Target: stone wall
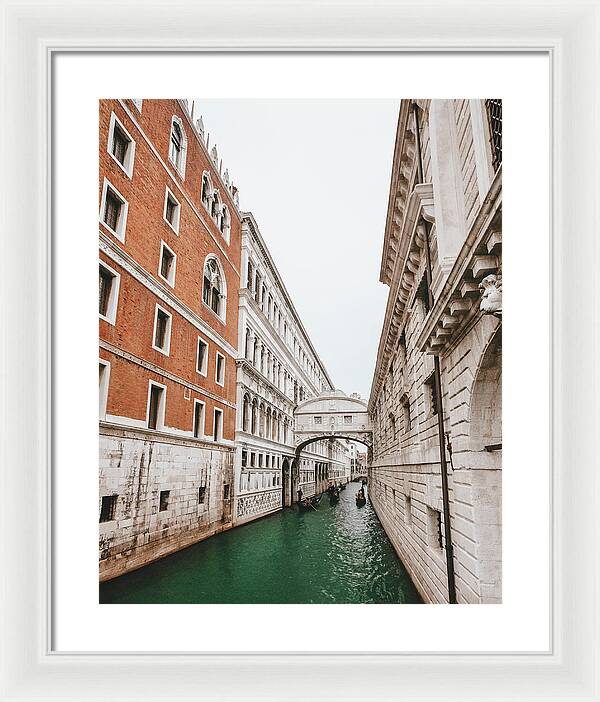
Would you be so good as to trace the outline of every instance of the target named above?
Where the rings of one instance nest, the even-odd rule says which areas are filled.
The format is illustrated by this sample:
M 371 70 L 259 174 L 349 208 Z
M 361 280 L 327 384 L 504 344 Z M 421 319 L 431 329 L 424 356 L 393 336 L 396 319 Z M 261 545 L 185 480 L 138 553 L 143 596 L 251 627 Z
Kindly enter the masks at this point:
M 449 466 L 449 482 L 457 600 L 466 603 L 501 603 L 501 450 L 497 446 L 501 424 L 501 358 L 498 320 L 482 315 L 444 359 L 441 367 L 445 424 L 450 431 L 453 469 Z M 405 370 L 412 379 L 408 391 L 415 414 L 408 437 L 393 439 L 378 423 L 380 448 L 369 470 L 369 495 L 387 533 L 424 599 L 429 602 L 446 602 L 448 598 L 445 552 L 442 547 L 444 530 L 438 441 L 436 431 L 437 418 L 431 415 L 431 405 L 426 396 L 430 390 L 425 381 L 428 369 L 422 355 L 412 354 L 409 341 Z M 400 373 L 393 379 L 387 378 L 392 385 L 387 394 L 391 412 L 405 380 Z
M 233 486 L 233 452 L 206 443 L 175 439 L 169 435 L 158 436 L 154 433 L 124 430 L 101 423 L 99 452 L 100 476 L 99 513 L 102 508 L 102 497 L 116 495 L 113 519 L 99 523 L 100 549 L 100 581 L 107 580 L 134 569 L 231 527 L 232 521 L 231 509 Z M 160 510 L 161 491 L 169 491 L 166 509 Z

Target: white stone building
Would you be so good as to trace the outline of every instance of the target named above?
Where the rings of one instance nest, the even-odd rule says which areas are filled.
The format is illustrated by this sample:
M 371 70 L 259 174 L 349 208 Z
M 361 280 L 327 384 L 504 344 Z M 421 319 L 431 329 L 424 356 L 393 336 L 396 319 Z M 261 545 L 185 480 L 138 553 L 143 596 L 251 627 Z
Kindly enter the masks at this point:
M 239 350 L 237 364 L 237 399 L 236 452 L 234 468 L 234 524 L 240 524 L 276 511 L 296 500 L 298 488 L 305 497 L 326 488 L 329 474 L 342 475 L 345 462 L 342 446 L 337 440 L 333 446 L 326 440 L 311 444 L 299 457 L 297 480 L 292 480 L 292 466 L 295 456 L 294 427 L 294 410 L 298 403 L 334 387 L 298 315 L 252 214 L 244 213 L 242 230 L 242 280 L 239 298 Z
M 502 257 L 501 230 L 501 102 L 497 100 L 402 100 L 396 140 L 380 278 L 390 289 L 369 403 L 374 436 L 373 453 L 369 468 L 369 494 L 380 520 L 425 602 L 450 602 L 452 572 L 458 603 L 501 603 L 501 313 L 501 279 Z M 448 547 L 441 460 L 447 461 L 449 529 L 453 549 Z M 439 364 L 438 386 L 435 355 Z

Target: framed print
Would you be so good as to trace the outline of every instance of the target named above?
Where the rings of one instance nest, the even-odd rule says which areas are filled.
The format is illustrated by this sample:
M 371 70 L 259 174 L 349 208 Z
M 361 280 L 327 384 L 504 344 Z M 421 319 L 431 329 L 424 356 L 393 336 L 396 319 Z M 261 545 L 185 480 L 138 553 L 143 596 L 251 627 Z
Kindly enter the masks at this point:
M 426 9 L 405 4 L 199 3 L 108 6 L 98 3 L 3 5 L 5 81 L 2 130 L 5 265 L 2 531 L 6 583 L 2 591 L 2 700 L 86 697 L 295 700 L 330 699 L 597 699 L 598 496 L 594 478 L 598 406 L 597 342 L 598 8 L 584 0 L 533 7 L 526 3 L 435 3 Z

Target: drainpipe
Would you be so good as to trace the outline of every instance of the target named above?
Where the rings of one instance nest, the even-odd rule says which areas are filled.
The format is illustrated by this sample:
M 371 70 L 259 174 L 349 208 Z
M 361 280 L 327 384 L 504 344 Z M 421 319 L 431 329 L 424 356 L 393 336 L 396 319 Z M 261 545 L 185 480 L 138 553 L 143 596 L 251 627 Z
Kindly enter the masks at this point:
M 450 514 L 450 508 L 447 465 L 445 445 L 445 432 L 439 355 L 434 353 L 434 380 L 437 418 L 443 506 L 446 560 L 449 604 L 456 604 L 456 592 Z M 412 102 L 412 107 L 415 126 L 415 133 L 416 151 L 418 172 L 417 177 L 419 183 L 423 183 L 424 179 L 419 120 L 419 108 L 416 102 Z M 434 302 L 432 290 L 432 269 L 430 247 L 429 242 L 430 224 L 424 220 L 426 259 L 426 270 L 428 293 L 428 300 L 429 310 L 433 308 Z

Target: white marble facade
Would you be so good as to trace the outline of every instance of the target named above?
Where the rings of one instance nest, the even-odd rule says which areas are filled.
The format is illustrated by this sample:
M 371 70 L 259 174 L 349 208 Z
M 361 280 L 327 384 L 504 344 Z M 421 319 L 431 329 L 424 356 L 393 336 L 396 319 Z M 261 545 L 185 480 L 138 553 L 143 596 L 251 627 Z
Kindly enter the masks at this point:
M 498 101 L 472 100 L 417 100 L 422 167 L 420 171 L 413 101 L 401 100 L 380 278 L 390 289 L 369 404 L 374 440 L 369 470 L 369 494 L 380 520 L 426 603 L 449 601 L 440 464 L 440 445 L 434 375 L 434 353 L 440 362 L 444 448 L 448 464 L 450 521 L 458 603 L 500 603 L 502 598 L 501 507 L 502 434 L 501 427 L 502 319 L 501 152 L 491 133 L 490 107 L 497 110 Z M 431 263 L 431 278 L 427 274 L 427 246 Z
M 299 402 L 334 388 L 332 383 L 302 324 L 252 214 L 246 213 L 243 218 L 242 237 L 242 269 L 239 311 L 239 344 L 237 366 L 237 412 L 233 523 L 240 524 L 278 510 L 296 500 L 298 488 L 306 497 L 326 487 L 328 476 L 341 475 L 347 461 L 341 443 L 332 448 L 326 440 L 309 445 L 302 453 L 293 479 L 293 464 L 295 456 L 294 425 L 294 409 Z

